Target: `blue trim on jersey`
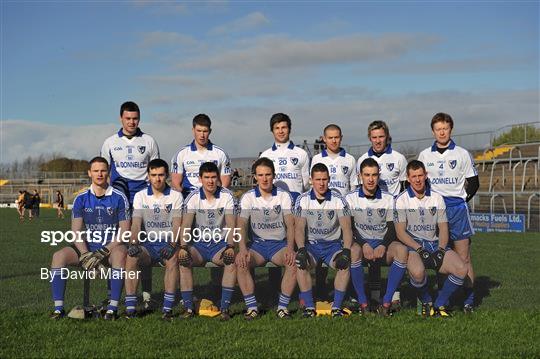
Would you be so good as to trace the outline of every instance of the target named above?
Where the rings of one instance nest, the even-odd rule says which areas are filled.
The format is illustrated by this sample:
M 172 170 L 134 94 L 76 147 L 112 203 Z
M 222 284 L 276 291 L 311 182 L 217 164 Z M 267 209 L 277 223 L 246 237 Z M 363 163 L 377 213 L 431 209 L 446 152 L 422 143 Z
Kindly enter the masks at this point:
M 346 151 L 342 148 L 340 146 L 339 156 L 344 157 L 346 156 Z M 328 154 L 327 149 L 323 149 L 321 153 L 322 157 L 328 157 Z
M 289 141 L 289 143 L 287 147 L 289 149 L 294 149 L 295 146 L 293 142 L 291 141 Z M 278 148 L 275 143 L 271 146 L 272 151 L 276 151 Z
M 254 188 L 255 196 L 257 197 L 261 197 L 261 193 L 259 189 L 259 186 L 257 186 Z M 277 187 L 273 185 L 271 193 L 273 197 L 277 195 Z
M 423 193 L 427 196 L 431 196 L 431 187 L 429 183 L 429 182 L 426 181 L 426 186 L 425 193 Z M 406 191 L 409 195 L 410 198 L 414 198 L 415 196 L 415 194 L 412 188 L 412 186 L 409 186 L 406 190 Z
M 375 194 L 375 198 L 378 199 L 382 199 L 382 191 L 379 187 L 378 186 Z M 360 198 L 364 198 L 366 197 L 364 192 L 363 191 L 363 187 L 361 186 L 360 185 L 357 191 Z
M 222 190 L 222 187 L 218 186 L 214 194 L 213 194 L 216 199 L 220 198 L 220 194 Z M 203 187 L 202 187 L 199 189 L 200 197 L 202 200 L 206 200 L 206 196 Z
M 330 201 L 332 197 L 332 193 L 331 189 L 328 189 L 324 196 L 326 198 L 324 199 Z M 310 193 L 310 199 L 313 200 L 317 200 L 316 193 L 315 195 L 314 189 L 311 189 L 309 193 Z
M 386 154 L 391 154 L 392 152 L 392 148 L 390 144 L 388 144 L 383 153 Z M 373 150 L 373 147 L 370 147 L 368 151 L 368 156 L 372 157 L 373 156 L 377 155 L 376 154 Z
M 137 128 L 135 133 L 134 136 L 135 137 L 140 137 L 144 134 L 143 133 L 140 129 L 141 128 Z M 123 128 L 119 128 L 121 129 L 118 132 L 118 137 L 121 137 L 126 136 L 123 132 Z
M 163 194 L 166 196 L 170 195 L 171 188 L 167 183 L 163 192 Z M 149 184 L 148 183 L 147 190 L 147 195 L 151 196 L 152 194 L 153 196 L 153 190 L 151 185 Z
M 190 146 L 191 151 L 197 151 L 197 146 L 196 148 L 195 140 L 193 140 L 189 146 Z M 211 141 L 208 141 L 207 146 L 206 144 L 206 149 L 211 151 L 212 149 L 213 151 L 213 145 Z
M 454 150 L 456 146 L 455 142 L 451 139 L 450 140 L 449 144 L 447 148 L 450 150 Z M 433 152 L 437 151 L 437 142 L 435 141 L 431 147 L 431 152 Z

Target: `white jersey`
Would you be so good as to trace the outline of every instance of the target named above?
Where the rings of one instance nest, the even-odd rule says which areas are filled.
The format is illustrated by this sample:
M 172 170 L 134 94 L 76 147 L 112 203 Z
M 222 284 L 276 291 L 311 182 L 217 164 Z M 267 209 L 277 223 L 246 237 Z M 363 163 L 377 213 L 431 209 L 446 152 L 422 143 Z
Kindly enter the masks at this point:
M 322 203 L 319 203 L 313 189 L 304 193 L 297 198 L 295 205 L 295 216 L 306 218 L 307 236 L 307 241 L 332 241 L 341 240 L 342 234 L 339 218 L 350 216 L 350 212 L 346 203 L 342 196 L 335 190 L 328 190 Z
M 376 155 L 372 148 L 371 148 L 358 159 L 356 167 L 357 173 L 360 173 L 360 164 L 367 158 L 373 158 L 379 164 L 380 170 L 379 185 L 382 190 L 396 196 L 400 193 L 400 182 L 406 181 L 406 172 L 407 160 L 402 154 L 392 149 L 391 145 L 388 145 L 384 153 L 379 156 Z
M 144 133 L 138 128 L 136 134 L 130 139 L 123 134 L 122 129 L 115 134 L 107 138 L 104 142 L 101 151 L 101 156 L 107 159 L 110 163 L 111 183 L 119 177 L 134 181 L 146 181 L 147 177 L 147 168 L 148 162 L 159 157 L 159 149 L 155 140 L 149 135 Z
M 266 199 L 262 196 L 258 186 L 243 195 L 240 202 L 240 217 L 249 220 L 254 240 L 286 240 L 286 234 L 285 216 L 292 214 L 293 201 L 291 195 L 282 189 L 274 186 L 272 190 L 272 196 Z
M 395 209 L 395 221 L 401 223 L 406 223 L 406 229 L 408 233 L 413 239 L 417 239 L 429 241 L 437 241 L 438 223 L 448 222 L 446 212 L 446 208 L 443 197 L 429 188 L 426 188 L 425 196 L 421 199 L 418 199 L 410 187 L 396 198 Z
M 230 161 L 229 157 L 225 151 L 219 147 L 209 142 L 203 151 L 198 151 L 194 140 L 192 143 L 184 147 L 172 158 L 171 173 L 177 173 L 182 174 L 183 178 L 182 183 L 182 188 L 188 192 L 201 187 L 201 184 L 199 178 L 199 169 L 202 164 L 206 162 L 212 162 L 216 164 L 220 172 L 220 175 L 231 175 Z
M 191 192 L 185 200 L 184 205 L 184 213 L 195 214 L 195 222 L 192 226 L 192 228 L 199 228 L 201 231 L 207 228 L 213 231 L 215 229 L 223 229 L 225 226 L 225 215 L 236 215 L 236 203 L 232 192 L 226 188 L 218 187 L 214 195 L 215 198 L 210 202 L 206 197 L 203 188 Z
M 152 188 L 149 184 L 148 188 L 140 191 L 135 194 L 133 205 L 133 218 L 141 218 L 143 226 L 147 235 L 147 242 L 144 243 L 152 244 L 152 238 L 158 238 L 161 242 L 166 240 L 169 241 L 173 238 L 173 226 L 172 224 L 173 218 L 180 218 L 182 213 L 182 197 L 181 193 L 173 190 L 167 185 L 162 196 L 156 197 L 153 192 Z
M 349 154 L 342 148 L 337 155 L 330 155 L 325 148 L 321 153 L 314 156 L 311 163 L 311 168 L 318 163 L 323 163 L 328 167 L 330 176 L 329 188 L 338 190 L 342 196 L 345 196 L 354 186 L 357 182 L 357 173 L 355 165 L 355 160 L 353 156 Z
M 308 188 L 309 182 L 309 158 L 306 151 L 301 148 L 296 146 L 291 141 L 287 144 L 275 144 L 269 149 L 263 152 L 260 157 L 266 157 L 273 161 L 275 168 L 275 172 L 274 184 L 279 187 L 289 192 L 301 193 Z
M 469 152 L 463 148 L 457 145 L 451 140 L 449 146 L 442 154 L 437 151 L 436 143 L 421 152 L 418 158 L 418 160 L 424 163 L 432 188 L 445 197 L 457 197 L 465 200 L 467 196 L 464 185 L 466 178 L 474 177 L 478 175 L 476 168 L 474 166 L 474 162 Z
M 353 219 L 353 226 L 355 234 L 365 241 L 372 240 L 377 240 L 382 241 L 386 235 L 387 229 L 387 222 L 392 222 L 394 214 L 394 197 L 388 193 L 382 192 L 380 188 L 377 189 L 374 198 L 367 198 L 361 186 L 356 190 L 348 193 L 345 198 Z

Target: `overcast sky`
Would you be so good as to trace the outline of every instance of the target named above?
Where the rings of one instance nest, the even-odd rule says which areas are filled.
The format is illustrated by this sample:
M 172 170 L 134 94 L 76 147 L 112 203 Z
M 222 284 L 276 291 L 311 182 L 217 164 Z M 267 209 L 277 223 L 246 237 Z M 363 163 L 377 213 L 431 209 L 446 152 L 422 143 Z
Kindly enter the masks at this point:
M 429 121 L 435 112 L 449 112 L 456 121 L 455 133 L 493 130 L 506 125 L 539 120 L 539 1 L 422 1 L 323 1 L 295 2 L 207 1 L 185 2 L 117 1 L 13 1 L 1 0 L 1 163 L 58 151 L 70 157 L 87 159 L 98 153 L 103 140 L 119 128 L 119 105 L 126 100 L 133 100 L 141 106 L 141 129 L 157 139 L 163 158 L 169 160 L 179 147 L 191 141 L 191 120 L 197 113 L 207 113 L 213 121 L 212 140 L 234 157 L 254 156 L 272 144 L 268 122 L 274 112 L 288 113 L 293 121 L 292 140 L 313 142 L 326 124 L 336 123 L 342 127 L 346 144 L 365 144 L 367 124 L 374 120 L 386 120 L 396 141 L 430 136 Z

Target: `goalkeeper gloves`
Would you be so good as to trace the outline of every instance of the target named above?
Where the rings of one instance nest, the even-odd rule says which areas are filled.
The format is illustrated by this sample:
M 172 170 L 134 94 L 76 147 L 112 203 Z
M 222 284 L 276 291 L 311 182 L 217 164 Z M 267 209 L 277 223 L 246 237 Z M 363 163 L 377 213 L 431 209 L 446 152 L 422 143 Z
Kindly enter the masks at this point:
M 296 264 L 298 268 L 302 270 L 306 270 L 308 268 L 309 260 L 308 261 L 309 255 L 305 247 L 301 247 L 303 248 L 298 248 L 296 255 Z
M 227 245 L 224 251 L 222 252 L 221 257 L 222 260 L 225 265 L 229 265 L 233 264 L 235 260 L 235 256 L 234 247 L 233 245 L 227 244 Z
M 433 262 L 435 269 L 435 270 L 439 271 L 443 263 L 443 261 L 445 254 L 445 249 L 441 248 L 438 249 L 430 255 Z
M 160 254 L 161 258 L 165 260 L 170 260 L 168 259 L 172 258 L 176 251 L 176 248 L 170 243 L 168 243 L 160 249 Z
M 350 249 L 344 248 L 343 248 L 341 252 L 338 253 L 335 259 L 335 263 L 336 269 L 340 270 L 344 270 L 348 268 L 350 266 L 351 260 L 351 253 Z
M 141 254 L 142 250 L 140 245 L 138 244 L 136 244 L 130 243 L 128 246 L 127 252 L 130 257 L 137 257 Z
M 179 251 L 178 257 L 179 261 L 179 264 L 184 267 L 190 267 L 192 262 L 192 258 L 189 249 L 190 248 L 186 245 L 181 245 Z

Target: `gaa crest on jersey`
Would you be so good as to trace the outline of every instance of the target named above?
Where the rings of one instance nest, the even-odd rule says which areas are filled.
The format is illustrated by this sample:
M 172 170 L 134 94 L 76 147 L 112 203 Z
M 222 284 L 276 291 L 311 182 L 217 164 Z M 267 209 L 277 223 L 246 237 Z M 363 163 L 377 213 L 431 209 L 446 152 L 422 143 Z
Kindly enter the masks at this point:
M 394 163 L 387 163 L 386 166 L 389 171 L 392 171 L 394 168 Z
M 435 215 L 437 211 L 437 208 L 435 207 L 431 207 L 429 210 L 432 216 L 436 216 Z
M 294 165 L 296 166 L 298 164 L 299 160 L 299 159 L 295 157 L 291 157 L 291 159 L 290 157 L 291 161 L 293 164 Z
M 281 205 L 275 205 L 273 208 L 274 213 L 279 214 L 281 211 Z
M 457 164 L 457 160 L 450 160 L 449 163 L 451 169 L 454 169 L 455 168 Z
M 141 145 L 137 146 L 137 148 L 140 154 L 144 154 L 146 149 L 146 146 L 139 146 Z
M 423 216 L 425 215 L 425 209 L 421 207 L 420 206 L 419 211 L 420 215 Z
M 167 204 L 165 205 L 165 209 L 166 213 L 170 213 L 172 209 L 172 202 L 171 204 Z
M 107 207 L 106 210 L 108 215 L 111 216 L 113 215 L 114 211 L 112 207 Z
M 333 210 L 331 210 L 327 212 L 327 215 L 330 220 L 332 220 L 333 219 L 335 215 L 335 211 Z
M 349 167 L 347 166 L 342 166 L 342 170 L 344 175 L 348 175 L 347 174 L 349 170 Z
M 384 218 L 386 214 L 386 209 L 384 208 L 379 208 L 377 211 L 378 215 L 382 218 Z

